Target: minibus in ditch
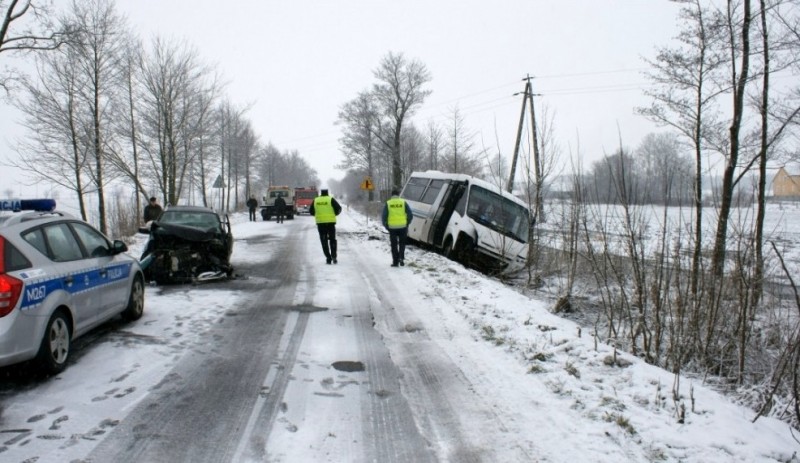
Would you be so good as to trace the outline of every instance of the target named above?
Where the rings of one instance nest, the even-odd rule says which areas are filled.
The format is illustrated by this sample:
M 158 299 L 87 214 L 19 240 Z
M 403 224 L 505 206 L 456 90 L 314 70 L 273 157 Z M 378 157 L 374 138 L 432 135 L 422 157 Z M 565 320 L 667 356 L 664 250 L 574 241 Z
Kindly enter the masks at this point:
M 490 183 L 468 175 L 447 173 L 437 171 L 413 172 L 402 190 L 401 197 L 405 199 L 413 210 L 413 219 L 408 228 L 408 238 L 414 242 L 434 248 L 454 260 L 492 272 L 512 272 L 523 268 L 527 260 L 529 229 L 532 225 L 530 210 L 524 201 Z

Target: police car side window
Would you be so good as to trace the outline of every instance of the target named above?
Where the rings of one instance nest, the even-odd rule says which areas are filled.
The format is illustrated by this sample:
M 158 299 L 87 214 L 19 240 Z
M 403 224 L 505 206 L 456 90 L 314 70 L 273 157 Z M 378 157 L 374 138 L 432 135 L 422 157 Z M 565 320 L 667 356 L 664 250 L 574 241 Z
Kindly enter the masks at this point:
M 111 255 L 109 243 L 101 234 L 87 225 L 79 223 L 72 223 L 72 226 L 82 243 L 86 253 L 92 257 L 101 257 Z
M 47 225 L 43 227 L 44 233 L 48 246 L 48 255 L 53 261 L 61 262 L 77 260 L 83 258 L 83 254 L 79 245 L 69 227 L 66 223 L 51 225 Z
M 23 239 L 45 256 L 48 255 L 47 248 L 43 234 L 42 229 L 38 228 L 31 231 L 27 232 L 22 235 Z
M 10 243 L 6 241 L 4 249 L 4 254 L 3 258 L 6 266 L 6 271 L 15 271 L 30 268 L 32 265 L 30 261 L 15 247 Z

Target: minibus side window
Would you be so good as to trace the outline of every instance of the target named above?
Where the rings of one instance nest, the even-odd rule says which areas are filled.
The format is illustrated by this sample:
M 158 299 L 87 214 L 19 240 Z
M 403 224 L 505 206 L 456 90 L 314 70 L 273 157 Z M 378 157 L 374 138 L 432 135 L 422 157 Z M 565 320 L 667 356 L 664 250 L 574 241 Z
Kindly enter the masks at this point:
M 426 187 L 430 179 L 421 178 L 417 177 L 411 177 L 402 192 L 401 197 L 413 201 L 419 202 L 424 193 Z
M 468 192 L 464 194 L 460 197 L 460 198 L 454 209 L 456 213 L 463 217 L 465 215 L 466 205 L 467 199 L 469 195 Z
M 433 180 L 428 188 L 425 192 L 420 201 L 427 204 L 433 204 L 439 194 L 444 183 L 444 180 Z

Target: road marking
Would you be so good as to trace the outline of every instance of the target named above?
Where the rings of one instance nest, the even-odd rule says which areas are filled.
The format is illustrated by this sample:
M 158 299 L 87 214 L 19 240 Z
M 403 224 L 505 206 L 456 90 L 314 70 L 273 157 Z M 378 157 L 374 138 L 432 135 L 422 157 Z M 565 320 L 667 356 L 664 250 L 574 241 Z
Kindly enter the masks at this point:
M 275 390 L 275 383 L 279 376 L 280 369 L 289 365 L 284 365 L 285 357 L 290 340 L 293 338 L 295 329 L 298 321 L 299 313 L 295 312 L 290 312 L 287 318 L 286 329 L 284 329 L 279 343 L 277 359 L 269 368 L 262 384 L 262 387 L 242 434 L 232 461 L 261 461 L 261 459 L 254 459 L 251 455 L 245 456 L 245 454 L 252 454 L 253 450 L 266 450 L 264 449 L 253 449 L 252 447 L 258 444 L 259 439 L 253 439 L 253 435 L 256 422 L 267 404 L 271 393 Z M 259 435 L 265 444 L 268 437 Z

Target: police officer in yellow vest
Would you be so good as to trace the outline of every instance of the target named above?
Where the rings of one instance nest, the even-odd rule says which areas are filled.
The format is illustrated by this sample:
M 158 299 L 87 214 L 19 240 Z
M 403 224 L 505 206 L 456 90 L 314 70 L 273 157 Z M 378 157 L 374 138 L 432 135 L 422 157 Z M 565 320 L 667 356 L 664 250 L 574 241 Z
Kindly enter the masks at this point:
M 319 196 L 315 198 L 314 203 L 310 206 L 309 213 L 315 217 L 322 247 L 326 260 L 327 264 L 338 263 L 337 256 L 337 243 L 335 233 L 336 216 L 339 215 L 342 209 L 340 204 L 334 198 L 330 196 L 327 189 L 322 189 Z
M 385 202 L 382 214 L 382 225 L 389 231 L 392 261 L 391 267 L 404 266 L 404 257 L 408 226 L 411 222 L 413 215 L 411 208 L 399 195 L 398 190 L 394 189 L 391 193 L 391 198 Z

